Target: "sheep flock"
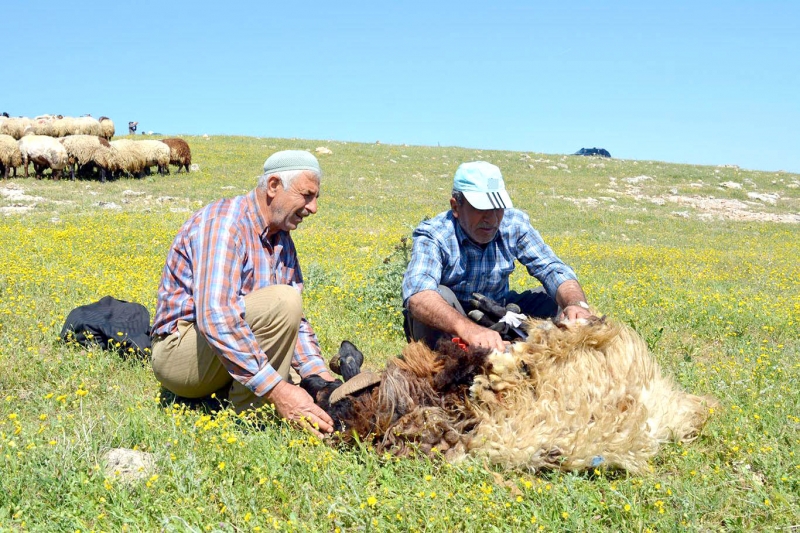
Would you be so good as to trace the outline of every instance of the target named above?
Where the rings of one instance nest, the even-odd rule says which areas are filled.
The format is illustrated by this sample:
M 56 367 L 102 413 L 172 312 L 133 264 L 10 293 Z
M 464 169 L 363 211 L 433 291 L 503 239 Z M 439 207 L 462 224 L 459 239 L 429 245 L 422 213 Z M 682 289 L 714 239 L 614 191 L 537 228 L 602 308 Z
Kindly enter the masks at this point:
M 42 179 L 45 169 L 50 169 L 50 176 L 57 180 L 67 171 L 70 177 L 96 178 L 103 182 L 110 178 L 115 179 L 124 176 L 141 178 L 155 166 L 160 175 L 170 174 L 169 165 L 178 165 L 178 172 L 185 169 L 188 173 L 191 165 L 191 151 L 187 142 L 179 138 L 156 140 L 112 139 L 115 134 L 114 122 L 108 117 L 94 118 L 90 116 L 68 117 L 57 115 L 42 115 L 34 118 L 22 117 L 10 117 L 4 112 L 0 118 L 0 171 L 4 180 L 19 175 L 18 168 L 22 166 L 25 177 L 29 177 L 29 166 L 33 164 L 35 177 Z

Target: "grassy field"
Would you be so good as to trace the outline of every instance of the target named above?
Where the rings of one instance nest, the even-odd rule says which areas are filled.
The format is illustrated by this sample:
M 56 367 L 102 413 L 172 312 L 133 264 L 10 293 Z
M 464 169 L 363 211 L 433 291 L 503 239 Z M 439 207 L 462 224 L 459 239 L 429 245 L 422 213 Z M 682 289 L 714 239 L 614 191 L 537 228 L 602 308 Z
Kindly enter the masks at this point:
M 105 183 L 15 179 L 0 186 L 0 336 L 0 531 L 562 531 L 608 530 L 639 531 L 797 530 L 800 526 L 800 260 L 800 176 L 738 169 L 439 147 L 417 147 L 241 137 L 188 138 L 199 172 Z M 294 233 L 306 279 L 305 307 L 327 357 L 347 338 L 365 351 L 368 366 L 376 369 L 403 347 L 398 294 L 405 252 L 401 242 L 421 220 L 446 208 L 454 171 L 460 162 L 484 158 L 502 167 L 515 206 L 527 210 L 537 228 L 562 259 L 575 268 L 590 300 L 601 312 L 633 325 L 647 340 L 660 364 L 688 391 L 715 396 L 720 402 L 702 436 L 690 445 L 666 445 L 643 477 L 603 471 L 575 474 L 495 470 L 479 462 L 447 463 L 379 457 L 370 449 L 337 449 L 275 421 L 257 431 L 225 411 L 216 414 L 163 403 L 148 364 L 105 351 L 62 345 L 57 337 L 66 315 L 73 308 L 108 295 L 142 303 L 153 313 L 159 277 L 170 241 L 190 213 L 217 198 L 250 191 L 267 155 L 282 148 L 313 149 L 325 145 L 334 153 L 319 157 L 325 173 L 319 212 Z M 149 452 L 156 462 L 144 480 L 129 482 L 104 471 L 104 453 L 117 446 Z M 521 271 L 512 277 L 512 288 L 525 289 L 538 284 Z

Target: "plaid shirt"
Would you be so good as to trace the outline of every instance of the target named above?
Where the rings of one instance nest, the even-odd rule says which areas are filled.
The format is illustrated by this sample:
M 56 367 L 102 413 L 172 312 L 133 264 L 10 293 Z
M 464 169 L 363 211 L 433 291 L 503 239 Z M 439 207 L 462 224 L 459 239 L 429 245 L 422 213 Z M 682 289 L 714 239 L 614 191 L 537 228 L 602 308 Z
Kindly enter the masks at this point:
M 574 271 L 560 260 L 531 225 L 528 215 L 518 209 L 506 209 L 498 232 L 493 240 L 483 247 L 475 243 L 468 237 L 450 211 L 444 212 L 429 220 L 422 222 L 413 233 L 413 244 L 411 260 L 407 268 L 402 286 L 404 306 L 410 296 L 425 290 L 436 290 L 440 284 L 449 287 L 460 301 L 467 302 L 475 291 L 500 302 L 504 301 L 509 290 L 509 277 L 515 268 L 515 258 L 526 267 L 530 275 L 536 277 L 542 284 L 550 297 L 554 299 L 558 286 L 565 281 L 577 279 Z
M 302 292 L 303 280 L 294 244 L 288 232 L 281 231 L 268 240 L 266 222 L 257 206 L 256 191 L 246 195 L 217 201 L 197 212 L 184 224 L 172 244 L 161 279 L 152 335 L 170 334 L 176 331 L 178 319 L 196 323 L 198 331 L 218 355 L 232 377 L 261 397 L 270 390 L 282 379 L 269 363 L 267 356 L 260 348 L 252 331 L 244 319 L 245 309 L 244 296 L 253 291 L 276 284 L 290 285 Z M 291 366 L 303 377 L 327 370 L 321 357 L 319 343 L 309 323 L 303 316 Z

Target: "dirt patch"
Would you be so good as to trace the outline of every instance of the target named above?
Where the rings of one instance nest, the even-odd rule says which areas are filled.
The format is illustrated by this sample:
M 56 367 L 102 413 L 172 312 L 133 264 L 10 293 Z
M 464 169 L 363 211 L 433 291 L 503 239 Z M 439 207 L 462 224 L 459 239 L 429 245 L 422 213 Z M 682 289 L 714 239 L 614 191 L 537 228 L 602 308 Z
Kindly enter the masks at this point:
M 26 195 L 24 190 L 20 186 L 13 183 L 10 183 L 5 186 L 0 188 L 0 196 L 7 200 L 16 202 L 17 201 L 23 201 L 38 202 L 46 200 L 42 197 Z
M 780 214 L 751 211 L 751 207 L 757 207 L 762 205 L 756 202 L 743 202 L 738 200 L 699 196 L 666 195 L 654 197 L 637 196 L 637 199 L 642 199 L 662 205 L 667 202 L 690 207 L 700 211 L 698 218 L 728 220 L 774 222 L 787 223 L 800 223 L 800 214 Z

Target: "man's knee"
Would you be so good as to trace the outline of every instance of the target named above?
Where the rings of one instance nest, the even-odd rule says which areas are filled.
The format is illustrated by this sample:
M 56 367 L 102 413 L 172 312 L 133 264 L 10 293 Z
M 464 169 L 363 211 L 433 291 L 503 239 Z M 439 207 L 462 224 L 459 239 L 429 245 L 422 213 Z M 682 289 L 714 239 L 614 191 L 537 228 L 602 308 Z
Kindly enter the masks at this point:
M 515 303 L 520 306 L 522 313 L 532 317 L 545 319 L 557 316 L 559 308 L 557 302 L 548 296 L 543 286 L 538 288 L 529 290 L 519 293 L 512 291 L 508 293 L 507 303 Z
M 288 285 L 273 285 L 253 292 L 245 296 L 245 319 L 250 326 L 254 330 L 260 327 L 298 328 L 303 315 L 302 298 L 298 290 Z

